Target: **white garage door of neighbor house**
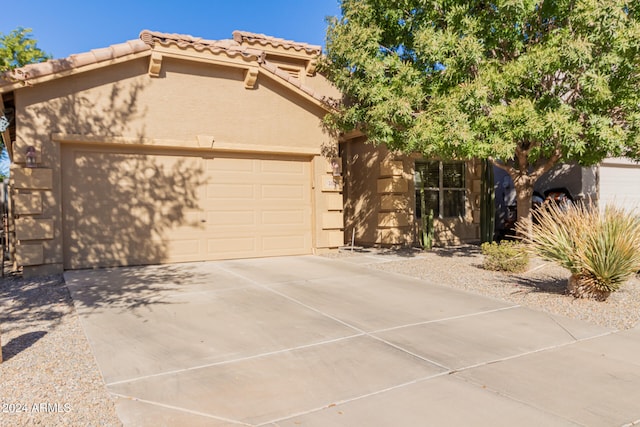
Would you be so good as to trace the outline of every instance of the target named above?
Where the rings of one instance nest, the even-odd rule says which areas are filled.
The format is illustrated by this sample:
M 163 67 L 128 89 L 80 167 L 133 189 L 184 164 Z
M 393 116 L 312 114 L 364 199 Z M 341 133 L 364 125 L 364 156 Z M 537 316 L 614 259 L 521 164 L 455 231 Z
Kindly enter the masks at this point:
M 612 203 L 640 213 L 640 165 L 629 160 L 625 159 L 611 158 L 613 159 L 606 159 L 600 166 L 599 188 L 600 208 L 603 210 L 607 203 Z
M 78 145 L 64 145 L 62 152 L 62 175 L 64 264 L 66 269 L 271 256 L 309 254 L 312 246 L 312 225 L 310 161 L 306 159 L 293 159 L 282 157 L 219 156 L 204 158 L 199 154 L 187 155 L 183 152 L 148 152 L 137 149 L 114 151 Z

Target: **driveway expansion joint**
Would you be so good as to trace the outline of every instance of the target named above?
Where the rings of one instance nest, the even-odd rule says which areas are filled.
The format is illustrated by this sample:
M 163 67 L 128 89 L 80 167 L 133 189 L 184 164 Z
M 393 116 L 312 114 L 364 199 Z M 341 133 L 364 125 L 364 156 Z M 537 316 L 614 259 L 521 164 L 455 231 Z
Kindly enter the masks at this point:
M 252 425 L 235 420 L 206 413 L 199 411 L 190 410 L 185 408 L 144 399 L 113 392 L 108 392 L 113 396 L 124 399 L 141 402 L 152 405 L 181 412 L 204 417 L 235 424 L 239 426 L 243 426 L 252 427 Z

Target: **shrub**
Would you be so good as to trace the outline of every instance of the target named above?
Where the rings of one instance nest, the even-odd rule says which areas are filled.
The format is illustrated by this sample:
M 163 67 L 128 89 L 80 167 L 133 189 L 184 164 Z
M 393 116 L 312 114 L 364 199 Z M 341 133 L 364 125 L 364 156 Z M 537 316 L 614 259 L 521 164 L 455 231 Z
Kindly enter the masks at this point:
M 575 296 L 604 300 L 640 269 L 640 220 L 629 212 L 608 204 L 602 214 L 594 207 L 581 204 L 566 206 L 561 208 L 554 204 L 550 205 L 533 213 L 535 220 L 531 236 L 526 239 L 533 251 L 542 258 L 556 263 L 568 269 L 571 273 L 568 286 L 569 293 Z
M 529 255 L 525 247 L 522 243 L 513 241 L 504 241 L 499 244 L 495 242 L 490 243 L 486 242 L 482 244 L 481 248 L 484 256 L 483 267 L 488 270 L 503 271 L 515 273 L 525 271 L 529 263 Z

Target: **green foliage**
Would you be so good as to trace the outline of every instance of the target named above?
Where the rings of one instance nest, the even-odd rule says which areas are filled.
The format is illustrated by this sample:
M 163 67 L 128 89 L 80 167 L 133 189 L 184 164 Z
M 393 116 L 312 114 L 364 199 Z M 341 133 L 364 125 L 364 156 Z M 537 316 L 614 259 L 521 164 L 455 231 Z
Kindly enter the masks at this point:
M 488 270 L 502 271 L 515 273 L 525 271 L 529 263 L 529 255 L 524 244 L 519 242 L 511 241 L 504 241 L 500 243 L 492 242 L 486 242 L 481 245 L 482 254 L 484 255 L 483 267 Z
M 428 158 L 488 158 L 511 174 L 519 193 L 532 188 L 536 180 L 557 162 L 575 161 L 584 165 L 595 164 L 608 155 L 640 158 L 640 2 L 628 0 L 526 0 L 522 1 L 500 0 L 489 2 L 476 0 L 342 0 L 342 17 L 328 19 L 326 60 L 322 66 L 335 85 L 346 95 L 345 102 L 324 119 L 328 128 L 344 131 L 358 129 L 366 133 L 371 142 L 409 153 L 418 151 Z
M 45 61 L 51 57 L 37 47 L 37 41 L 32 37 L 30 28 L 19 28 L 13 30 L 7 35 L 0 33 L 0 72 L 6 71 L 29 64 Z
M 620 208 L 610 205 L 605 208 L 604 213 L 600 213 L 595 207 L 583 205 L 572 205 L 564 208 L 551 203 L 547 208 L 535 212 L 533 217 L 537 220 L 532 227 L 532 236 L 528 241 L 532 250 L 542 258 L 555 262 L 569 270 L 572 274 L 573 288 L 569 290 L 577 297 L 590 297 L 602 300 L 615 291 L 626 281 L 640 269 L 640 218 Z
M 8 34 L 0 34 L 0 74 L 16 68 L 29 64 L 42 62 L 50 59 L 50 56 L 37 47 L 37 41 L 31 37 L 32 29 L 19 27 Z M 0 151 L 4 149 L 5 145 L 4 140 L 0 137 Z M 0 79 L 7 79 L 11 80 L 11 75 L 0 75 Z

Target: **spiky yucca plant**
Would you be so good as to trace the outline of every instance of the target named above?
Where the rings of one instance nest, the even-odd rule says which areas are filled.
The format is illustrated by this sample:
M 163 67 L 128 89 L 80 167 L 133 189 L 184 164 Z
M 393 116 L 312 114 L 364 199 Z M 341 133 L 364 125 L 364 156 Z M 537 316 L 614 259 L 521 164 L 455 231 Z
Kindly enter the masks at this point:
M 525 239 L 533 252 L 542 258 L 555 262 L 571 271 L 568 288 L 570 293 L 575 296 L 604 300 L 640 269 L 640 219 L 623 209 L 609 204 L 601 214 L 596 208 L 582 204 L 562 206 L 552 203 L 534 213 L 535 222 L 532 227 L 531 237 Z

